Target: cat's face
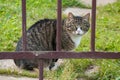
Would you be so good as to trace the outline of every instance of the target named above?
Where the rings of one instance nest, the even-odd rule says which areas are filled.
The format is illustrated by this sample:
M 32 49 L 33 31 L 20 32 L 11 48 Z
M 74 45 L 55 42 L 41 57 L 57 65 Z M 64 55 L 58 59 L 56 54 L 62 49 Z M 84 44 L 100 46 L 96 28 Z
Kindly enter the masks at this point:
M 90 26 L 89 21 L 90 14 L 89 13 L 82 17 L 78 16 L 74 16 L 71 12 L 70 14 L 69 12 L 68 17 L 65 22 L 65 28 L 70 35 L 76 35 L 81 36 L 85 34 L 89 29 Z

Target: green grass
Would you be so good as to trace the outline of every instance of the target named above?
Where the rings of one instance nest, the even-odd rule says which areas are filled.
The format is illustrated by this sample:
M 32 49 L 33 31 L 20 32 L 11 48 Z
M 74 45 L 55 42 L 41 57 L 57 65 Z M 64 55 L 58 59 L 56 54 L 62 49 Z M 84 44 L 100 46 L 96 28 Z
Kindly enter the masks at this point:
M 23 76 L 31 77 L 34 78 L 38 77 L 39 74 L 36 72 L 31 71 L 30 73 L 30 71 L 22 70 L 21 71 L 8 69 L 4 70 L 6 69 L 0 69 L 0 75 L 10 75 L 18 77 Z
M 74 80 L 77 78 L 81 77 L 93 80 L 119 80 L 120 78 L 120 60 L 116 60 L 96 59 L 98 60 L 92 59 L 80 59 L 74 60 L 76 59 L 72 59 L 70 60 L 65 60 L 65 64 L 62 65 L 57 71 L 45 72 L 44 75 L 47 78 L 54 80 Z M 96 37 L 96 50 L 99 51 L 120 51 L 120 33 L 119 35 L 120 29 L 120 0 L 117 1 L 119 2 L 112 4 L 110 4 L 104 7 L 99 7 L 98 10 L 97 18 Z M 14 51 L 15 49 L 16 44 L 21 35 L 21 4 L 20 0 L 10 0 L 12 1 L 6 0 L 0 0 L 0 45 L 0 51 Z M 27 0 L 27 28 L 35 22 L 40 19 L 45 18 L 56 18 L 56 0 L 36 0 L 38 1 L 32 0 Z M 75 50 L 78 51 L 90 51 L 90 30 L 83 38 L 81 42 L 81 45 Z M 85 75 L 84 74 L 85 70 L 91 65 L 95 65 L 100 66 L 99 74 L 98 72 L 95 76 L 89 77 Z M 23 73 L 19 73 L 15 71 L 5 70 L 0 70 L 0 74 L 6 74 L 10 75 L 11 74 L 25 76 L 34 77 L 38 77 L 38 74 L 31 74 L 27 71 L 23 71 Z M 75 7 L 85 7 L 83 4 L 79 3 L 76 4 L 76 0 L 63 0 L 63 8 L 70 6 Z
M 1 27 L 0 32 L 0 51 L 14 51 L 15 49 L 16 41 L 17 43 L 18 39 L 21 35 L 21 16 L 22 18 L 21 13 L 21 0 L 10 0 L 12 1 L 6 0 L 0 0 L 0 29 Z M 40 0 L 36 1 L 32 0 L 27 0 L 27 27 L 31 26 L 32 24 L 40 19 L 45 18 L 56 18 L 56 11 L 57 7 L 56 2 L 58 0 Z M 77 7 L 85 7 L 84 5 L 80 3 L 75 0 L 63 0 L 63 8 L 70 6 Z M 7 40 L 7 44 L 6 42 Z
M 110 52 L 108 51 L 120 52 L 120 33 L 119 35 L 120 27 L 120 1 L 117 2 L 113 4 L 110 4 L 104 7 L 99 7 L 98 9 L 96 29 L 96 50 L 99 51 L 106 51 Z M 120 60 L 113 60 L 115 59 L 111 60 L 102 59 L 100 60 L 92 60 L 96 62 L 92 62 L 93 65 L 97 65 L 100 66 L 100 71 L 99 73 L 94 80 L 114 80 L 118 78 L 119 76 L 120 78 Z M 90 32 L 86 35 L 85 35 L 80 46 L 75 50 L 79 51 L 89 51 L 90 49 Z

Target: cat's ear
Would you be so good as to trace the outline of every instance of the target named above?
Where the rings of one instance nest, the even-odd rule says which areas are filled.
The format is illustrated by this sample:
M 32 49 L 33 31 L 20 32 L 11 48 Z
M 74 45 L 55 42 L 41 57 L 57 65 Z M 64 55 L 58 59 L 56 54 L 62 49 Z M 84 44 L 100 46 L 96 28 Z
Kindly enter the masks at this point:
M 84 18 L 82 19 L 89 21 L 90 17 L 90 13 L 88 13 L 82 17 Z
M 70 12 L 68 14 L 68 20 L 74 19 L 74 15 Z

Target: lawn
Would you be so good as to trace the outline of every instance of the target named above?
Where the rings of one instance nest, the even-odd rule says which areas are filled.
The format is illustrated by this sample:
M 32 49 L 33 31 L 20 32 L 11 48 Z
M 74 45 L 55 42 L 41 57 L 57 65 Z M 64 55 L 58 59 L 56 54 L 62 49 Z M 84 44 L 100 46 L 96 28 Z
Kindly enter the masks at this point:
M 0 29 L 1 27 L 0 32 L 0 34 L 3 34 L 1 35 L 0 36 L 0 51 L 14 51 L 15 49 L 16 43 L 21 35 L 21 16 L 22 18 L 21 13 L 21 0 L 10 0 L 12 1 L 6 0 L 0 0 Z M 27 27 L 29 27 L 35 22 L 41 19 L 46 18 L 56 18 L 56 10 L 57 6 L 56 3 L 57 3 L 56 1 L 58 0 L 40 0 L 36 1 L 32 0 L 27 0 Z M 70 6 L 77 7 L 86 7 L 83 4 L 79 3 L 75 0 L 70 0 L 72 1 L 67 0 L 63 0 L 63 8 Z M 8 43 L 5 42 L 7 41 Z
M 56 71 L 49 72 L 45 72 L 44 75 L 45 77 L 54 80 L 75 80 L 77 76 L 77 78 L 81 77 L 86 78 L 89 80 L 119 80 L 120 76 L 120 62 L 119 60 L 115 60 L 97 59 L 98 60 L 92 59 L 80 59 L 74 60 L 76 59 L 72 59 L 70 60 L 65 60 L 65 64 L 64 64 Z M 112 4 L 108 4 L 107 6 L 97 8 L 98 12 L 97 17 L 96 38 L 96 50 L 99 51 L 120 51 L 120 33 L 119 35 L 120 29 L 120 0 L 118 0 L 118 2 Z M 0 45 L 0 51 L 15 51 L 15 47 L 17 42 L 21 35 L 21 4 L 20 0 L 0 0 Z M 36 0 L 38 1 L 31 0 L 27 0 L 27 28 L 28 28 L 35 22 L 40 19 L 47 18 L 56 18 L 56 0 Z M 90 51 L 90 30 L 83 38 L 80 45 L 76 50 L 77 51 Z M 100 67 L 99 72 L 93 76 L 87 76 L 84 74 L 85 70 L 91 65 L 95 65 Z M 0 73 L 3 74 L 10 74 L 12 73 L 17 75 L 33 77 L 37 77 L 38 76 L 35 72 L 35 74 L 31 74 L 27 71 L 23 71 L 23 73 L 19 73 L 15 71 L 13 73 L 12 71 L 0 70 Z M 80 3 L 76 4 L 76 0 L 63 0 L 63 8 L 65 8 L 69 6 L 76 7 L 87 7 Z

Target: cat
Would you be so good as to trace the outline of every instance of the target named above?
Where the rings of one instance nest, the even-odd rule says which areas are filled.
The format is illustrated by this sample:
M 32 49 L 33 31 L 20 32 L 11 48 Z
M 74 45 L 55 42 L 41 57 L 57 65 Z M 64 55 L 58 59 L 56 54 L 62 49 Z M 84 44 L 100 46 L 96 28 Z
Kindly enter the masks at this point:
M 30 27 L 27 31 L 27 51 L 55 51 L 56 49 L 56 26 L 57 20 L 55 19 L 42 19 L 44 20 L 40 20 Z M 67 18 L 63 20 L 62 21 L 62 28 L 61 39 L 62 37 L 61 42 L 61 47 L 62 51 L 71 51 L 77 47 L 80 43 L 80 41 L 83 35 L 87 32 L 88 32 L 90 25 L 89 21 L 90 13 L 87 14 L 81 17 L 82 16 L 75 16 L 70 12 L 69 11 Z M 20 60 L 14 60 L 15 63 L 18 67 L 29 70 L 33 70 L 33 69 L 38 67 L 38 61 L 36 60 L 18 59 Z M 49 70 L 52 70 L 56 65 L 56 63 L 58 59 L 47 59 L 49 60 L 44 60 L 44 66 L 49 68 Z M 16 47 L 16 51 L 22 51 L 22 36 L 21 38 L 18 42 Z

